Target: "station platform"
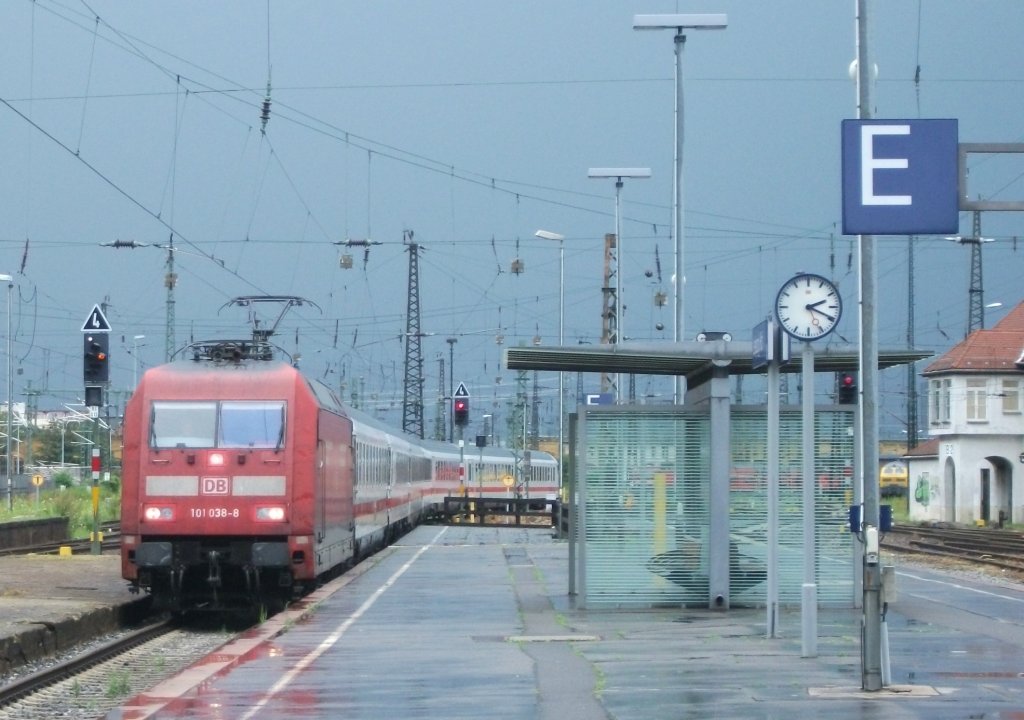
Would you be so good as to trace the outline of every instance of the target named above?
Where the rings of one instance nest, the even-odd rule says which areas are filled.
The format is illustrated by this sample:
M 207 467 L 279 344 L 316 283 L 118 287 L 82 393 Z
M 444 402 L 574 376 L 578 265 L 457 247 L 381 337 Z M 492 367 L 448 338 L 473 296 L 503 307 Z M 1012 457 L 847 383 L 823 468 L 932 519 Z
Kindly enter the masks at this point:
M 764 609 L 576 610 L 567 594 L 568 546 L 543 530 L 424 526 L 182 673 L 109 713 L 107 720 L 249 718 L 493 718 L 557 720 L 651 720 L 689 718 L 831 718 L 1024 718 L 1024 632 L 1020 620 L 998 624 L 950 607 L 936 581 L 936 598 L 906 592 L 888 613 L 893 682 L 879 692 L 860 690 L 860 612 L 852 609 L 818 611 L 818 656 L 801 659 L 800 612 L 784 613 L 777 638 L 766 639 Z M 1011 603 L 1024 602 L 1024 587 L 1010 584 L 975 591 Z
M 120 555 L 115 551 L 97 555 L 82 554 L 69 556 L 39 554 L 0 557 L 0 680 L 10 670 L 71 648 L 100 634 L 115 630 L 145 615 L 144 599 L 130 593 L 126 583 L 120 578 Z

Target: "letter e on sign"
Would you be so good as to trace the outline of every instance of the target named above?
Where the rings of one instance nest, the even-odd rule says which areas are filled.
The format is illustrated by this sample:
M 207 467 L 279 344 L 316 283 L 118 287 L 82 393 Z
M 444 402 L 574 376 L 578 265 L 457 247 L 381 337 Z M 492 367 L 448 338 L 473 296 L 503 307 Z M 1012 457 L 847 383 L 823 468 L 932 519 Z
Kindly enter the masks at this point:
M 229 482 L 227 477 L 203 477 L 201 480 L 201 494 L 208 495 L 229 495 Z
M 850 235 L 888 234 L 897 235 L 956 233 L 959 228 L 958 156 L 958 124 L 956 119 L 873 120 L 843 120 L 842 125 L 842 189 L 843 233 Z

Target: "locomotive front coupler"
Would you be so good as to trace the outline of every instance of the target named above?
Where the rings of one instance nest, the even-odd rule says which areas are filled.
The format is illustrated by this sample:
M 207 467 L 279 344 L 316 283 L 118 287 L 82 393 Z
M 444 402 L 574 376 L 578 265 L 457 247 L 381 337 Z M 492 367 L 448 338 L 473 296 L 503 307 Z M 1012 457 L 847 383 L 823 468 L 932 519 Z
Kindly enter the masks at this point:
M 222 586 L 221 571 L 219 560 L 220 552 L 213 550 L 207 554 L 208 564 L 208 572 L 207 583 L 212 587 L 218 587 Z

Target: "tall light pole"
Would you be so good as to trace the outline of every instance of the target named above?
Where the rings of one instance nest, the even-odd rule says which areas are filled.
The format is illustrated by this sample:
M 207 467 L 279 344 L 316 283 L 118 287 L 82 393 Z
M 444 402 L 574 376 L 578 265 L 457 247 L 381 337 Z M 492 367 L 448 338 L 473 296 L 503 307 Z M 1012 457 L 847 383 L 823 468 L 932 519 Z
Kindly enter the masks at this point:
M 138 383 L 138 341 L 144 339 L 147 337 L 143 334 L 133 336 L 133 380 L 132 387 L 133 393 Z
M 11 324 L 12 291 L 14 286 L 13 276 L 6 274 L 0 274 L 0 281 L 8 282 L 7 313 L 7 406 L 6 429 L 6 479 L 8 499 L 8 509 L 13 511 L 12 444 L 13 422 L 13 371 Z
M 675 320 L 673 338 L 677 343 L 685 339 L 685 303 L 684 296 L 685 286 L 683 200 L 684 189 L 683 174 L 683 150 L 684 128 L 682 64 L 682 51 L 686 38 L 684 31 L 688 29 L 701 30 L 723 29 L 727 28 L 727 14 L 669 14 L 635 15 L 633 21 L 633 30 L 674 30 L 675 64 L 675 126 L 673 222 L 673 235 L 675 240 L 674 265 L 675 286 L 674 309 Z M 675 390 L 675 403 L 681 404 L 685 396 L 685 377 L 676 377 Z
M 871 562 L 872 554 L 877 555 L 878 529 L 881 521 L 878 473 L 879 464 L 878 371 L 877 276 L 876 242 L 873 235 L 858 235 L 859 272 L 860 330 L 858 345 L 860 381 L 859 409 L 862 498 L 861 526 L 862 530 L 862 606 L 861 677 L 863 690 L 875 692 L 881 690 L 884 684 L 882 636 L 882 574 L 878 561 Z M 871 83 L 869 70 L 872 66 L 868 45 L 867 0 L 856 0 L 856 66 L 857 114 L 859 119 L 870 119 L 872 115 Z
M 559 245 L 559 346 L 564 345 L 564 235 L 544 230 L 535 231 L 535 236 L 542 239 L 557 241 Z M 564 450 L 564 394 L 563 371 L 558 371 L 559 386 L 558 409 L 558 462 L 561 469 Z M 559 481 L 560 487 L 562 478 L 560 474 Z
M 621 234 L 621 215 L 620 211 L 621 193 L 624 178 L 642 179 L 651 177 L 650 168 L 589 168 L 587 177 L 596 179 L 615 178 L 615 231 L 616 253 L 615 273 L 616 277 L 615 288 L 615 320 L 616 324 L 614 344 L 618 345 L 625 338 L 623 316 L 623 301 L 624 291 L 622 273 L 622 262 L 623 248 Z M 616 403 L 621 396 L 621 372 L 616 376 Z

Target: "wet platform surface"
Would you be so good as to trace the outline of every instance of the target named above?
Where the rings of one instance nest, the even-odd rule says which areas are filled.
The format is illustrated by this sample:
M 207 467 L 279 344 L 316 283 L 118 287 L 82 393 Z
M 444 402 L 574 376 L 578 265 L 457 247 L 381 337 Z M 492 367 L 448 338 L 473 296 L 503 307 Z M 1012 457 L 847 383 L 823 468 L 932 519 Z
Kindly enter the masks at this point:
M 23 555 L 0 557 L 0 677 L 9 670 L 69 648 L 100 633 L 115 630 L 127 619 L 143 614 L 136 606 L 141 598 L 130 593 L 128 586 L 120 577 L 120 555 L 109 551 L 101 555 Z
M 392 718 L 498 718 L 551 720 L 721 718 L 987 718 L 1024 718 L 1024 587 L 1011 584 L 993 584 L 910 568 L 899 569 L 900 598 L 890 609 L 887 622 L 892 658 L 892 685 L 879 692 L 860 691 L 860 611 L 820 609 L 817 658 L 801 658 L 800 612 L 784 613 L 778 638 L 765 638 L 765 610 L 735 609 L 725 612 L 676 608 L 638 611 L 576 610 L 567 598 L 568 546 L 541 530 L 421 527 L 350 573 L 179 676 L 107 715 L 110 719 L 169 718 L 345 718 L 349 720 Z

